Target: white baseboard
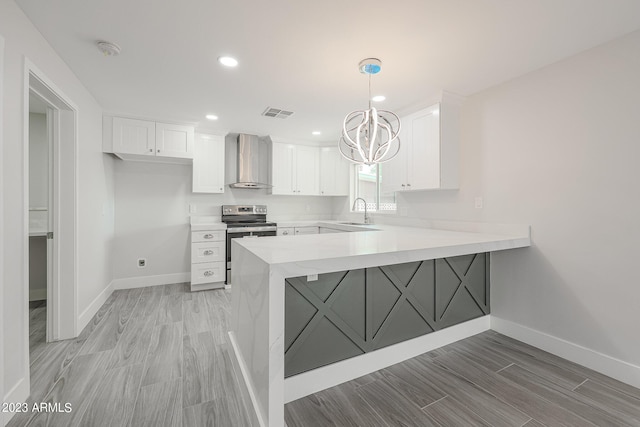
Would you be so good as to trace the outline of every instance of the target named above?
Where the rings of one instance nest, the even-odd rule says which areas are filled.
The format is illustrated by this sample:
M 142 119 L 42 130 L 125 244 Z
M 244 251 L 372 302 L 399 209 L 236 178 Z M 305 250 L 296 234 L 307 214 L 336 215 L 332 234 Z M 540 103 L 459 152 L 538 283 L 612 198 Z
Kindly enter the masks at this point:
M 491 329 L 502 334 L 586 367 L 640 389 L 640 367 L 571 342 L 497 317 L 491 315 Z
M 91 320 L 93 317 L 112 294 L 114 290 L 114 286 L 113 280 L 90 304 L 80 315 L 78 319 L 76 335 L 77 337 L 80 333 Z
M 23 376 L 11 389 L 4 397 L 3 402 L 10 403 L 19 403 L 26 402 L 29 396 L 30 392 L 29 382 Z M 5 413 L 4 423 L 8 424 L 9 422 L 16 413 Z
M 232 331 L 228 331 L 228 341 L 232 351 L 230 357 L 236 376 L 238 373 L 242 376 L 238 378 L 243 396 L 245 397 L 245 402 L 251 403 L 252 407 L 247 409 L 251 418 L 251 425 L 258 425 L 261 427 L 265 427 L 266 424 L 260 411 L 254 389 L 253 383 L 248 375 L 245 361 L 239 351 L 235 335 Z
M 130 289 L 144 287 L 164 285 L 179 283 L 190 282 L 191 276 L 189 272 L 184 273 L 177 273 L 161 275 L 144 276 L 115 279 L 111 282 L 116 290 L 123 289 Z
M 320 391 L 357 378 L 460 340 L 472 336 L 490 329 L 490 314 L 482 317 L 475 319 L 384 348 L 290 377 L 285 380 L 285 404 Z
M 45 288 L 40 288 L 38 289 L 30 289 L 29 292 L 29 301 L 35 301 L 46 300 L 47 298 L 47 289 Z

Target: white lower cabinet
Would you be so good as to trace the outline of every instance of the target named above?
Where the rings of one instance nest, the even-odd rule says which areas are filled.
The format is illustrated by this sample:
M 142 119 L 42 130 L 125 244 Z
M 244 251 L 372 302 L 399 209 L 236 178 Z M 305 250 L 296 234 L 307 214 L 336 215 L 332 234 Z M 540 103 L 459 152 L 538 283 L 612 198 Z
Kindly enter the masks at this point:
M 278 227 L 277 230 L 277 236 L 291 236 L 295 235 L 295 231 L 294 227 Z
M 297 227 L 277 227 L 277 236 L 291 236 L 295 235 L 316 234 L 320 234 L 320 227 L 316 226 L 301 226 Z
M 345 231 L 328 227 L 319 227 L 319 234 L 341 233 Z
M 199 290 L 219 288 L 224 287 L 224 283 L 226 271 L 225 262 L 209 262 L 211 263 L 192 264 L 191 275 L 192 275 L 191 284 L 192 290 Z M 199 285 L 194 289 L 194 285 Z M 208 287 L 205 285 L 212 285 Z
M 304 226 L 300 227 L 295 227 L 294 230 L 295 235 L 317 234 L 319 234 L 319 227 L 317 226 Z
M 204 230 L 191 232 L 191 291 L 220 288 L 224 287 L 226 271 L 226 232 L 223 230 Z

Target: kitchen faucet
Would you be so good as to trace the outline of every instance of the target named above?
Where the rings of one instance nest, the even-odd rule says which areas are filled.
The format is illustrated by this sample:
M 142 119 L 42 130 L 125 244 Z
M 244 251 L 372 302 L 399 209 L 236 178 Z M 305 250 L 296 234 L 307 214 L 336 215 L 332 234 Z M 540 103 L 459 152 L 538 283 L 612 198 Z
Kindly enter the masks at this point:
M 370 218 L 368 214 L 367 205 L 366 201 L 363 198 L 359 197 L 354 200 L 354 203 L 352 207 L 352 210 L 355 210 L 356 206 L 358 200 L 362 200 L 362 201 L 364 205 L 364 222 L 365 224 L 369 224 L 370 222 Z

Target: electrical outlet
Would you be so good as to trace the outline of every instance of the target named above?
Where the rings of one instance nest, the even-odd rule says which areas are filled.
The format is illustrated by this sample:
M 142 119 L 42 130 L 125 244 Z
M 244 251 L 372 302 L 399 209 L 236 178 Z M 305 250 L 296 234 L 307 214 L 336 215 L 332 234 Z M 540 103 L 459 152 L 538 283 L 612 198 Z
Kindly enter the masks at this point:
M 195 214 L 197 212 L 197 208 L 196 204 L 189 204 L 189 213 L 191 214 Z
M 483 207 L 483 198 L 481 197 L 476 197 L 475 200 L 474 204 L 476 209 L 482 209 Z
M 307 282 L 316 281 L 318 280 L 318 274 L 314 274 L 310 275 L 307 275 Z
M 139 258 L 137 261 L 138 268 L 145 268 L 146 266 L 147 261 L 146 258 Z

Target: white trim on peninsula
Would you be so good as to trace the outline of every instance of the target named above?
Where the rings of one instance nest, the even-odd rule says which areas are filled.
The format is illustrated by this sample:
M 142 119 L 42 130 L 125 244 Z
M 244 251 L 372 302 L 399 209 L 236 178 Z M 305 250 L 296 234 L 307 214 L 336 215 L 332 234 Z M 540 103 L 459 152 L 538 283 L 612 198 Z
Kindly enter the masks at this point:
M 452 343 L 472 336 L 490 329 L 490 314 L 469 321 L 380 349 L 287 378 L 284 381 L 285 404 L 317 392 L 360 377 Z

